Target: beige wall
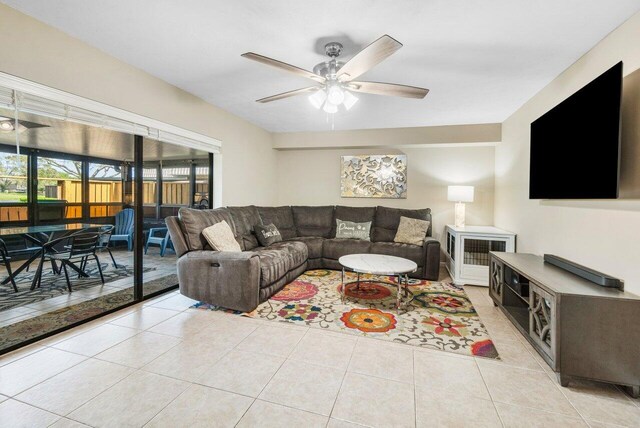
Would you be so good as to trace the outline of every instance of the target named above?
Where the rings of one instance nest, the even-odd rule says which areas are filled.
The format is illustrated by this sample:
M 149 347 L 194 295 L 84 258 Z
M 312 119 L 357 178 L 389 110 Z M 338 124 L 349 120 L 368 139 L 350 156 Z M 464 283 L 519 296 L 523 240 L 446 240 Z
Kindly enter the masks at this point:
M 273 144 L 274 148 L 282 150 L 291 149 L 332 148 L 338 149 L 345 148 L 363 148 L 399 146 L 406 147 L 427 147 L 435 145 L 451 144 L 481 145 L 485 143 L 494 143 L 501 140 L 501 124 L 497 123 L 483 124 L 457 125 L 403 128 L 316 132 L 274 133 Z
M 640 200 L 623 199 L 606 201 L 541 201 L 528 199 L 529 131 L 531 122 L 620 60 L 624 61 L 625 75 L 640 68 L 640 14 L 637 14 L 608 36 L 528 102 L 503 123 L 502 143 L 496 148 L 496 178 L 495 221 L 498 226 L 518 233 L 518 251 L 541 254 L 550 252 L 626 280 L 626 289 L 640 294 Z M 638 130 L 638 100 L 637 79 L 635 75 L 626 77 L 623 113 L 623 184 L 636 182 L 640 169 L 630 161 L 630 157 L 637 157 L 640 140 Z M 635 110 L 629 108 L 635 104 Z M 624 189 L 623 194 L 630 194 Z
M 223 142 L 222 193 L 222 204 L 271 204 L 276 200 L 275 173 L 276 154 L 272 148 L 271 134 L 256 126 L 140 70 L 129 65 L 55 29 L 4 5 L 0 4 L 0 39 L 5 47 L 10 47 L 0 59 L 0 71 L 33 81 L 146 116 L 219 139 Z
M 453 222 L 453 203 L 447 200 L 447 185 L 452 184 L 467 184 L 476 186 L 476 201 L 467 205 L 467 223 L 472 224 L 493 224 L 494 174 L 494 146 L 482 147 L 445 147 L 390 149 L 338 149 L 316 150 L 290 150 L 278 152 L 278 204 L 305 204 L 310 205 L 337 204 L 357 206 L 371 206 L 380 205 L 407 208 L 431 208 L 433 216 L 433 235 L 440 239 L 445 224 Z M 384 199 L 340 198 L 340 156 L 366 154 L 398 154 L 407 153 L 408 171 L 408 197 L 404 199 Z M 328 140 L 332 140 L 332 133 L 328 132 L 324 137 Z

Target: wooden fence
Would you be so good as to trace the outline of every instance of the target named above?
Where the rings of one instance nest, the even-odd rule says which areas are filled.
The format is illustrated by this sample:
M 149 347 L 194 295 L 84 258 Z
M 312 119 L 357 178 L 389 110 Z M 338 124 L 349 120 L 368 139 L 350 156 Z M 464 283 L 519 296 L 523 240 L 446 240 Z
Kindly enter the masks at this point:
M 189 206 L 193 203 L 190 200 L 189 187 L 189 183 L 179 182 L 164 182 L 162 187 L 163 198 L 162 205 L 182 205 Z M 157 197 L 156 188 L 157 190 L 157 183 L 153 182 L 143 182 L 143 204 L 148 205 L 155 205 Z M 196 183 L 196 194 L 204 194 L 208 192 L 208 188 L 207 183 Z
M 44 197 L 64 200 L 69 203 L 82 203 L 82 183 L 78 180 L 60 180 L 54 185 L 45 185 Z M 118 181 L 117 182 L 93 181 L 89 181 L 89 203 L 96 203 L 122 202 L 122 182 Z
M 95 203 L 122 202 L 122 182 L 114 182 L 90 181 L 90 185 L 89 203 Z M 45 186 L 45 196 L 48 197 L 64 200 L 70 203 L 81 203 L 81 182 L 77 180 L 59 180 L 57 185 Z M 163 204 L 168 205 L 191 205 L 188 182 L 163 182 Z M 143 184 L 143 204 L 148 205 L 155 205 L 157 196 L 157 182 L 144 181 Z M 207 183 L 196 183 L 196 193 L 205 194 L 208 190 Z
M 91 204 L 110 203 L 122 202 L 122 182 L 89 181 L 89 200 Z M 81 184 L 80 180 L 59 180 L 56 185 L 45 185 L 45 197 L 60 199 L 72 204 L 78 204 L 82 202 Z M 187 206 L 191 205 L 189 190 L 189 183 L 181 182 L 164 182 L 163 187 L 163 205 Z M 0 206 L 0 222 L 28 221 L 28 210 L 27 206 L 7 207 Z M 96 205 L 90 205 L 90 217 L 102 217 L 113 216 L 121 210 L 122 206 Z M 143 182 L 143 205 L 156 205 L 157 182 Z M 82 217 L 82 205 L 67 205 L 64 210 L 64 218 L 75 219 Z M 205 194 L 208 190 L 207 183 L 196 183 L 196 194 Z
M 0 222 L 21 221 L 28 221 L 28 208 L 25 206 L 21 207 L 0 207 Z

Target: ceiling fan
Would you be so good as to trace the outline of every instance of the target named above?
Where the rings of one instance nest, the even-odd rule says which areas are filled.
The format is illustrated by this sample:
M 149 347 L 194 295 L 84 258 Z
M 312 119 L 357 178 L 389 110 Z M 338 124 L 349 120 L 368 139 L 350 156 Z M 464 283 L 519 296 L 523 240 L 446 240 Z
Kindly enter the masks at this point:
M 0 117 L 0 133 L 13 133 L 15 129 L 15 120 L 7 117 Z M 33 122 L 22 120 L 18 120 L 18 132 L 23 132 L 27 130 L 35 128 L 48 127 L 48 125 L 44 125 Z
M 268 57 L 251 52 L 244 53 L 241 56 L 315 81 L 314 85 L 255 100 L 260 103 L 265 103 L 303 94 L 314 93 L 308 97 L 313 106 L 328 113 L 336 113 L 341 104 L 348 110 L 359 100 L 351 92 L 422 99 L 427 95 L 429 89 L 405 85 L 354 80 L 393 54 L 403 46 L 400 42 L 387 35 L 383 35 L 356 54 L 353 58 L 345 62 L 338 60 L 343 48 L 342 44 L 335 42 L 331 42 L 325 45 L 325 52 L 329 59 L 316 65 L 312 72 Z

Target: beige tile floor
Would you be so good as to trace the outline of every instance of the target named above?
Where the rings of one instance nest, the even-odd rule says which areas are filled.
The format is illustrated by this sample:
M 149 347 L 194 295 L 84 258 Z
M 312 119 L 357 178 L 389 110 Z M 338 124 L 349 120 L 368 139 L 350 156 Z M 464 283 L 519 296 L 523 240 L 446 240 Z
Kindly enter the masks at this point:
M 213 426 L 266 427 L 353 427 L 364 426 L 389 427 L 597 427 L 640 426 L 640 404 L 613 386 L 583 382 L 573 382 L 569 388 L 561 388 L 546 365 L 492 304 L 484 287 L 465 287 L 495 341 L 503 361 L 481 359 L 300 327 L 249 319 L 221 313 L 188 309 L 193 302 L 174 291 L 4 356 L 0 357 L 0 426 L 109 427 L 132 426 L 169 427 Z

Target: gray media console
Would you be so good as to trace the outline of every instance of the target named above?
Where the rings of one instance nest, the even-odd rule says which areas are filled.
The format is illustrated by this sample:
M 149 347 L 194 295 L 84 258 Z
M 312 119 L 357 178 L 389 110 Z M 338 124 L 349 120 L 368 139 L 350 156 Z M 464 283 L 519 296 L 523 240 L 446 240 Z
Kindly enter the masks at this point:
M 495 305 L 499 306 L 508 318 L 525 337 L 556 373 L 561 385 L 567 386 L 571 378 L 582 378 L 627 386 L 632 396 L 637 397 L 640 391 L 640 296 L 613 288 L 602 287 L 545 262 L 542 257 L 530 254 L 492 252 L 490 256 L 489 293 Z

